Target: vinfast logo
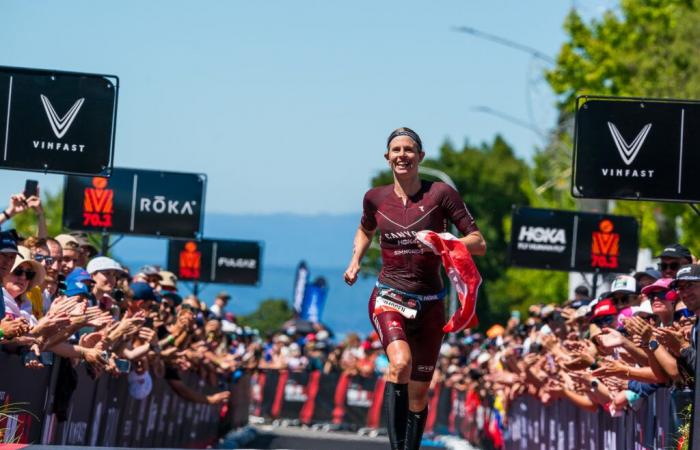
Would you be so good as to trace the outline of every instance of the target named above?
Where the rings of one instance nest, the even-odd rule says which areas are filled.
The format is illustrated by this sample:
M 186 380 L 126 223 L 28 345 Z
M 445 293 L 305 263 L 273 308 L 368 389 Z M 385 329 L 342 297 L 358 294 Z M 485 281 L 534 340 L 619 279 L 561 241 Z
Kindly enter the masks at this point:
M 616 126 L 611 122 L 607 122 L 610 131 L 617 149 L 621 157 L 626 165 L 631 165 L 639 152 L 652 126 L 651 123 L 645 125 L 632 142 L 629 145 L 622 136 Z
M 566 230 L 559 228 L 554 228 L 527 226 L 521 226 L 519 233 L 517 246 L 518 250 L 524 250 L 546 252 L 563 253 L 566 249 Z
M 49 99 L 42 94 L 40 96 L 43 106 L 48 118 L 53 131 L 57 138 L 60 139 L 67 133 L 80 110 L 85 100 L 84 98 L 79 98 L 63 117 L 59 117 Z
M 62 139 L 70 129 L 86 98 L 79 98 L 67 112 L 61 117 L 59 117 L 49 99 L 45 95 L 41 94 L 40 99 L 52 130 L 57 139 Z M 83 153 L 86 147 L 84 144 L 74 143 L 69 143 L 58 141 L 32 140 L 33 149 L 64 151 L 65 152 L 76 152 Z
M 652 127 L 651 123 L 645 124 L 632 142 L 628 144 L 621 134 L 616 125 L 608 121 L 607 124 L 614 143 L 622 160 L 626 166 L 632 165 L 639 153 Z M 622 178 L 652 178 L 655 171 L 654 169 L 611 168 L 601 168 L 602 175 L 607 177 Z

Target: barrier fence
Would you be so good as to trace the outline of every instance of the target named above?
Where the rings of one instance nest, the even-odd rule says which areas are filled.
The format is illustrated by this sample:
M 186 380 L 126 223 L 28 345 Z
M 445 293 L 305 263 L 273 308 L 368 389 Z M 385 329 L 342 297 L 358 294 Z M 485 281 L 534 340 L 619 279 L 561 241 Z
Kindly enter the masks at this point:
M 678 410 L 671 396 L 682 393 L 666 389 L 660 389 L 646 399 L 638 410 L 629 410 L 620 417 L 612 417 L 601 410 L 592 414 L 562 399 L 546 407 L 536 398 L 528 396 L 519 397 L 512 402 L 506 418 L 502 418 L 492 406 L 493 399 L 482 400 L 474 391 L 466 391 L 437 384 L 430 391 L 426 433 L 457 435 L 482 448 L 504 448 L 508 450 L 530 450 L 555 449 L 559 450 L 600 449 L 621 450 L 670 448 L 676 445 L 674 418 Z M 269 419 L 285 419 L 298 421 L 302 424 L 331 423 L 350 429 L 386 427 L 382 408 L 384 384 L 383 377 L 365 377 L 343 374 L 299 373 L 283 371 L 263 371 L 251 377 L 251 414 Z
M 95 380 L 89 374 L 84 363 L 72 369 L 68 361 L 57 358 L 54 365 L 40 369 L 26 369 L 17 355 L 0 354 L 0 406 L 16 405 L 18 410 L 0 418 L 0 430 L 4 430 L 0 442 L 106 446 L 151 447 L 204 447 L 213 443 L 229 430 L 246 424 L 248 419 L 249 375 L 244 375 L 234 384 L 225 385 L 232 393 L 231 402 L 223 407 L 189 402 L 176 395 L 166 381 L 152 376 L 152 389 L 149 395 L 140 401 L 129 394 L 129 382 L 126 376 L 114 377 L 104 374 Z M 205 386 L 196 375 L 187 373 L 182 382 L 195 389 L 207 393 L 221 390 Z
M 385 380 L 380 376 L 364 377 L 344 373 L 296 372 L 267 370 L 245 375 L 224 386 L 232 392 L 231 401 L 222 407 L 191 403 L 177 396 L 163 379 L 152 377 L 153 387 L 150 395 L 140 401 L 130 394 L 128 377 L 101 376 L 94 381 L 82 363 L 73 371 L 67 361 L 58 359 L 54 365 L 43 369 L 29 369 L 22 366 L 19 356 L 0 353 L 0 405 L 20 404 L 22 410 L 0 417 L 0 442 L 139 447 L 204 447 L 213 443 L 231 429 L 247 425 L 249 413 L 269 419 L 289 419 L 304 424 L 332 424 L 345 429 L 386 428 L 382 405 Z M 662 388 L 646 399 L 639 409 L 614 418 L 602 411 L 589 413 L 562 399 L 546 407 L 532 396 L 519 397 L 510 404 L 507 417 L 501 420 L 490 399 L 483 400 L 475 393 L 437 384 L 430 391 L 426 433 L 457 435 L 483 448 L 504 448 L 508 450 L 561 449 L 651 449 L 675 447 L 676 438 L 673 434 L 678 409 L 673 397 L 681 393 Z M 206 393 L 218 390 L 204 385 L 195 374 L 187 374 L 183 380 L 187 385 Z

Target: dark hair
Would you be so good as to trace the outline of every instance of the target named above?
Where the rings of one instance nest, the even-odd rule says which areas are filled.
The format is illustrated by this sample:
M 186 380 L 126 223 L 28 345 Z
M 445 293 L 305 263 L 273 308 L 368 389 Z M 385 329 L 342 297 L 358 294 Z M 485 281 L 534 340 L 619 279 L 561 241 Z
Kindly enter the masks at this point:
M 575 292 L 574 290 L 575 294 L 576 294 L 588 297 L 589 295 L 589 288 L 583 285 L 579 285 L 581 286 L 576 287 Z
M 417 144 L 419 151 L 423 152 L 422 143 L 420 138 L 416 132 L 411 129 L 407 127 L 400 127 L 393 131 L 389 136 L 387 140 L 387 151 L 389 148 L 390 142 L 395 138 L 399 136 L 406 136 L 410 138 Z

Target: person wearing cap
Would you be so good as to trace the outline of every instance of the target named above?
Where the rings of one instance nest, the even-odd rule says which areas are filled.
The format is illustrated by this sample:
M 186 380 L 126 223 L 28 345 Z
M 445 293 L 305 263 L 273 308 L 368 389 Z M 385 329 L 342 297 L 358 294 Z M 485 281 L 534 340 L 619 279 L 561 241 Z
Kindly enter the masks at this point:
M 693 312 L 696 316 L 700 316 L 700 264 L 690 264 L 680 267 L 676 274 L 676 277 L 671 286 L 676 289 L 681 299 L 689 310 Z M 690 341 L 685 348 L 681 349 L 681 357 L 678 361 L 684 365 L 686 370 L 691 376 L 695 376 L 695 364 L 698 341 L 698 321 L 696 321 L 690 333 Z
M 45 271 L 42 265 L 35 261 L 31 256 L 30 250 L 22 246 L 18 246 L 18 251 L 11 271 L 3 277 L 3 298 L 5 311 L 5 315 L 15 318 L 24 318 L 31 326 L 35 326 L 39 320 L 32 312 L 32 304 L 26 297 L 26 293 L 35 286 L 41 286 L 45 276 Z
M 637 289 L 636 280 L 631 275 L 620 275 L 615 278 L 611 284 L 611 290 L 607 296 L 612 299 L 617 309 L 620 310 L 630 306 L 638 306 Z
M 141 268 L 134 278 L 134 281 L 145 282 L 149 284 L 153 290 L 157 290 L 161 280 L 161 276 L 159 267 L 152 265 L 146 265 Z
M 15 231 L 16 230 L 0 231 L 0 277 L 4 278 L 11 270 L 18 253 L 17 244 L 17 235 Z
M 177 282 L 178 278 L 175 274 L 169 271 L 160 271 L 159 274 L 161 278 L 159 285 L 159 289 L 162 291 L 177 292 Z
M 636 272 L 633 276 L 637 282 L 638 290 L 640 290 L 645 287 L 653 283 L 661 277 L 661 273 L 657 270 L 652 267 L 648 267 L 641 271 Z
M 672 325 L 674 319 L 675 303 L 678 297 L 677 293 L 669 287 L 673 281 L 671 278 L 660 278 L 650 285 L 643 288 L 641 292 L 644 297 L 650 302 L 651 309 L 651 313 L 655 315 L 659 318 L 659 326 L 664 327 Z M 636 313 L 643 310 L 635 310 Z M 646 304 L 643 301 L 642 305 Z
M 98 253 L 98 249 L 90 241 L 87 234 L 83 232 L 72 232 L 68 234 L 77 240 L 79 251 L 77 264 L 81 267 L 86 267 L 89 260 L 95 257 Z
M 152 309 L 152 304 L 160 302 L 160 297 L 148 283 L 144 282 L 133 282 L 130 286 L 131 295 L 128 298 L 127 305 L 128 315 L 131 316 L 140 311 L 146 311 L 148 314 Z
M 214 305 L 212 305 L 210 309 L 214 316 L 218 318 L 222 318 L 224 316 L 224 312 L 228 302 L 232 297 L 225 291 L 220 291 L 216 296 Z
M 665 247 L 660 254 L 655 257 L 660 259 L 658 266 L 663 278 L 669 278 L 673 279 L 681 266 L 689 264 L 692 262 L 692 255 L 689 249 L 681 244 L 676 243 Z
M 58 274 L 60 267 L 60 262 L 51 257 L 46 239 L 31 237 L 24 240 L 23 244 L 30 249 L 32 258 L 43 266 L 46 273 L 43 284 L 34 287 L 27 292 L 27 298 L 31 301 L 33 314 L 40 319 L 48 310 L 58 290 Z
M 111 258 L 105 256 L 102 256 L 91 259 L 86 268 L 93 280 L 94 284 L 92 291 L 93 296 L 96 303 L 101 309 L 108 310 L 112 309 L 114 301 L 111 294 L 116 287 L 117 279 L 118 275 L 123 272 L 122 266 L 117 262 Z
M 591 323 L 599 328 L 610 327 L 614 325 L 618 310 L 611 298 L 606 298 L 599 301 L 593 306 L 592 311 Z
M 55 239 L 60 245 L 62 250 L 61 267 L 61 271 L 62 275 L 67 277 L 70 272 L 76 267 L 85 267 L 77 265 L 80 257 L 81 257 L 79 243 L 74 237 L 67 234 L 61 234 L 55 237 Z

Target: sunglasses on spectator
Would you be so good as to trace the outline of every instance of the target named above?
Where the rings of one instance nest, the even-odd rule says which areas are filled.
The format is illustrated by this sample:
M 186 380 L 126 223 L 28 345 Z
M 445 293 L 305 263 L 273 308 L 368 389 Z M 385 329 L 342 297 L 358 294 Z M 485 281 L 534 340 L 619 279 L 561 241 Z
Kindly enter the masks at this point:
M 38 254 L 34 256 L 34 260 L 40 263 L 44 262 L 48 265 L 49 265 L 53 264 L 55 260 L 53 257 Z
M 20 268 L 16 268 L 12 273 L 17 277 L 21 277 L 23 276 L 29 281 L 33 280 L 36 274 L 36 272 L 29 270 Z
M 605 316 L 594 319 L 591 322 L 599 327 L 607 327 L 611 326 L 614 322 L 616 316 L 610 315 L 609 316 Z
M 651 301 L 658 299 L 662 301 L 669 301 L 671 300 L 667 300 L 666 295 L 667 295 L 667 291 L 656 291 L 647 295 L 648 299 Z
M 674 312 L 674 321 L 678 321 L 683 318 L 693 317 L 694 316 L 693 312 L 686 308 L 680 310 L 678 310 Z
M 681 265 L 679 262 L 674 262 L 670 263 L 659 263 L 658 266 L 661 271 L 664 271 L 669 269 L 675 271 L 679 269 Z
M 188 310 L 194 313 L 198 311 L 192 306 L 188 304 L 184 303 L 180 305 L 181 309 Z

